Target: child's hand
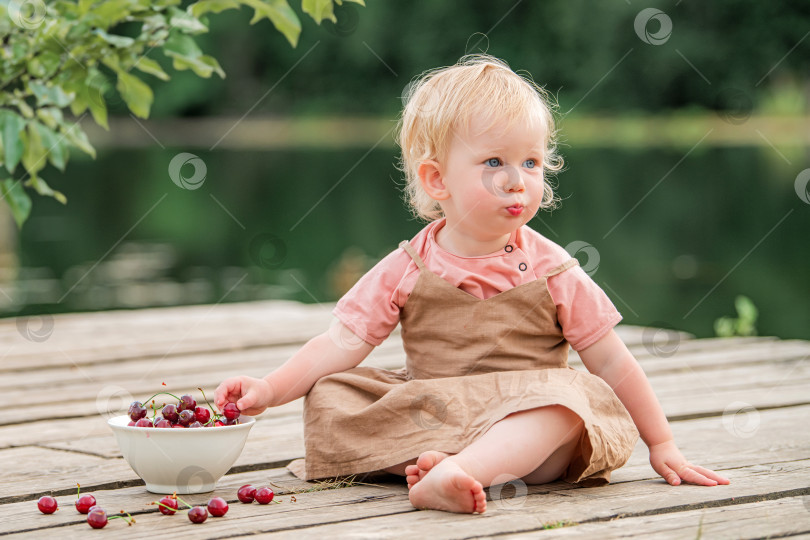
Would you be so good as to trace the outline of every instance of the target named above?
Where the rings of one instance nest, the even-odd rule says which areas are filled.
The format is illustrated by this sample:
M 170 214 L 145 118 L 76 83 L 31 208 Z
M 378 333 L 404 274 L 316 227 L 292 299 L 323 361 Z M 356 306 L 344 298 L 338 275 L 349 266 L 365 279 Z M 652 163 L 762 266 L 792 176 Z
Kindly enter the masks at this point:
M 683 455 L 672 440 L 649 447 L 650 462 L 654 470 L 664 478 L 670 485 L 677 486 L 683 481 L 694 484 L 709 486 L 729 484 L 729 480 L 709 469 L 691 464 Z
M 245 376 L 238 376 L 224 380 L 217 388 L 215 392 L 215 404 L 221 411 L 228 402 L 234 402 L 243 414 L 251 416 L 256 415 L 264 411 L 272 401 L 273 397 L 272 389 L 266 380 Z

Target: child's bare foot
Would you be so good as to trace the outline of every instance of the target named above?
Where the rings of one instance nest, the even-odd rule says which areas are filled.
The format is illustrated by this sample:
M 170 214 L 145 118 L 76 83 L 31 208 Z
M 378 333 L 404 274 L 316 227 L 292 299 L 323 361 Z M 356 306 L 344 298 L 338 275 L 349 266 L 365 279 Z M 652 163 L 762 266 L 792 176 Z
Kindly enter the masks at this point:
M 452 460 L 443 460 L 410 489 L 409 499 L 414 507 L 421 509 L 434 509 L 460 513 L 484 513 L 486 509 L 486 497 L 482 485 Z
M 419 481 L 434 467 L 451 454 L 438 451 L 425 451 L 419 455 L 416 464 L 407 466 L 405 470 L 407 484 L 409 489 Z

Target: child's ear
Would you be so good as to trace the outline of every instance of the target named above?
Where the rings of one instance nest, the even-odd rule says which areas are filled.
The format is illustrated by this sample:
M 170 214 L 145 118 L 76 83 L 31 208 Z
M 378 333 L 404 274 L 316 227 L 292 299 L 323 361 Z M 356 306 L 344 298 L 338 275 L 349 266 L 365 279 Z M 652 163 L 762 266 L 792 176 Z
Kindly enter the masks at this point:
M 435 200 L 447 200 L 450 196 L 444 183 L 440 164 L 436 161 L 432 160 L 425 160 L 419 165 L 418 174 L 422 187 L 431 198 Z

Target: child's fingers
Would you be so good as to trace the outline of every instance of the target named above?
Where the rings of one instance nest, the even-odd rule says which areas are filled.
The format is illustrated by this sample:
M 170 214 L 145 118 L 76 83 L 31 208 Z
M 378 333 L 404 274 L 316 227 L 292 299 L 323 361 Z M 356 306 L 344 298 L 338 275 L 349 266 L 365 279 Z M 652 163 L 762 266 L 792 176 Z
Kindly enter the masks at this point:
M 241 381 L 237 378 L 231 378 L 222 382 L 215 391 L 215 405 L 221 410 L 229 402 L 231 397 L 237 398 L 241 396 Z
M 700 466 L 692 465 L 691 467 L 698 472 L 707 478 L 713 480 L 719 484 L 726 485 L 730 483 L 728 479 L 722 476 L 714 471 Z
M 684 467 L 681 471 L 680 474 L 681 479 L 692 484 L 711 486 L 717 485 L 717 481 L 708 478 L 693 468 L 694 466 L 689 465 Z
M 247 391 L 248 392 L 236 402 L 237 407 L 242 411 L 247 411 L 256 403 L 257 399 L 257 392 L 252 388 Z
M 665 464 L 661 464 L 660 468 L 659 473 L 665 480 L 669 484 L 675 486 L 679 485 L 681 482 L 680 476 L 673 470 Z

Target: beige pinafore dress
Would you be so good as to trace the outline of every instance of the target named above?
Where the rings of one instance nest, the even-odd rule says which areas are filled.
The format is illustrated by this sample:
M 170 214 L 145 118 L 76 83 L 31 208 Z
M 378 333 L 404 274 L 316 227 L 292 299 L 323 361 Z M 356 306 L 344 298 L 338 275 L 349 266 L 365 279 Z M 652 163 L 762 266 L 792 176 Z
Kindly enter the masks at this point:
M 555 305 L 547 288 L 546 279 L 578 264 L 574 258 L 548 272 L 544 277 L 518 286 L 482 301 L 432 273 L 407 241 L 399 245 L 411 256 L 421 273 L 401 312 L 402 340 L 407 357 L 405 369 L 393 371 L 370 367 L 357 367 L 321 378 L 306 395 L 304 408 L 305 460 L 295 460 L 287 467 L 300 478 L 308 480 L 371 472 L 405 462 L 430 449 L 456 454 L 483 435 L 493 424 L 513 412 L 556 404 L 567 407 L 581 417 L 585 427 L 574 458 L 561 479 L 588 486 L 608 483 L 611 471 L 626 463 L 639 436 L 630 416 L 610 387 L 599 377 L 567 367 L 568 347 L 558 323 Z

